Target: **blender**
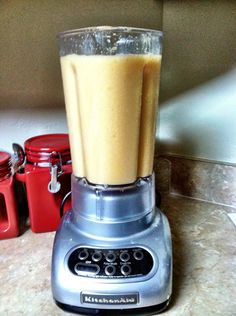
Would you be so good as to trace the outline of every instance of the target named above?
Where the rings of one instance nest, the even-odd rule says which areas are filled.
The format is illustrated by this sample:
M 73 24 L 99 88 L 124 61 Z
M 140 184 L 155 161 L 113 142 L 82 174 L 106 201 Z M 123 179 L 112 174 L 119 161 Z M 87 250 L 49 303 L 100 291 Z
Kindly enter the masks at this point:
M 87 315 L 125 315 L 129 314 L 140 315 L 154 315 L 166 308 L 170 300 L 172 289 L 172 249 L 170 229 L 167 218 L 155 205 L 155 182 L 153 170 L 153 162 L 162 47 L 162 31 L 124 27 L 103 26 L 86 28 L 59 33 L 60 56 L 73 168 L 72 180 L 72 208 L 65 214 L 55 237 L 52 258 L 52 272 L 51 277 L 53 297 L 58 306 L 65 310 Z

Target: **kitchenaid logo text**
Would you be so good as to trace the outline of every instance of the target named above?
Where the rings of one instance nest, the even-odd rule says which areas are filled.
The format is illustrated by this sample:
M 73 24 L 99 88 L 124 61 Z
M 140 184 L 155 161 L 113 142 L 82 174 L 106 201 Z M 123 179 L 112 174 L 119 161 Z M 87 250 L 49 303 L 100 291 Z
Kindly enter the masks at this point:
M 113 304 L 111 305 L 123 304 L 127 305 L 128 304 L 134 304 L 138 303 L 138 294 L 117 295 L 100 295 L 86 294 L 82 294 L 82 303 L 93 304 Z

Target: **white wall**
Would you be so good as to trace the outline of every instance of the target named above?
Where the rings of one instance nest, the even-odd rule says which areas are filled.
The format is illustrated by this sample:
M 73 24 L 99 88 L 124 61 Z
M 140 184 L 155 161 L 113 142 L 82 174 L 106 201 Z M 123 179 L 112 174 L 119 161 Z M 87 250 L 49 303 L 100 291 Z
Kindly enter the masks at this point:
M 32 108 L 28 109 L 24 108 L 20 109 L 20 108 L 15 109 L 9 108 L 11 109 L 0 109 L 0 149 L 12 152 L 12 143 L 18 143 L 23 146 L 25 140 L 33 136 L 50 133 L 67 133 L 67 129 L 65 109 L 63 108 L 55 108 L 51 109 L 41 108 Z

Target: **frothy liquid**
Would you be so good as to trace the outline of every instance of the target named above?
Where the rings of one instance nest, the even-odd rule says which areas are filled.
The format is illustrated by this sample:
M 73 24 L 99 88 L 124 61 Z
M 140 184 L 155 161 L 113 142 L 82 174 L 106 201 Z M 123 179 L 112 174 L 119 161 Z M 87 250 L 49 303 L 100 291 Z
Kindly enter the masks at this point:
M 158 99 L 161 56 L 157 55 L 124 55 L 104 56 L 100 55 L 84 56 L 71 54 L 61 58 L 62 73 L 67 115 L 71 149 L 73 170 L 74 175 L 78 177 L 86 177 L 90 183 L 114 185 L 132 183 L 139 177 L 151 175 L 153 168 L 153 162 L 155 139 L 157 100 Z

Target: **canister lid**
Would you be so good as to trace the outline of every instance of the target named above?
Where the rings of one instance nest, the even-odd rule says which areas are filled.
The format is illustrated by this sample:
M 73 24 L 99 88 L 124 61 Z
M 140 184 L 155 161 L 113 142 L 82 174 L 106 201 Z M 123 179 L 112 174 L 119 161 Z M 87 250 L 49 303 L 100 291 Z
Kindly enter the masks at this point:
M 25 149 L 38 152 L 54 152 L 52 151 L 59 152 L 68 151 L 69 149 L 69 141 L 68 134 L 44 134 L 46 135 L 42 135 L 34 137 L 33 137 L 25 141 Z
M 25 148 L 26 157 L 28 161 L 35 163 L 50 162 L 54 162 L 57 160 L 62 160 L 62 163 L 66 163 L 67 161 L 71 160 L 68 134 L 46 134 L 44 135 L 36 136 L 26 140 L 24 144 Z

